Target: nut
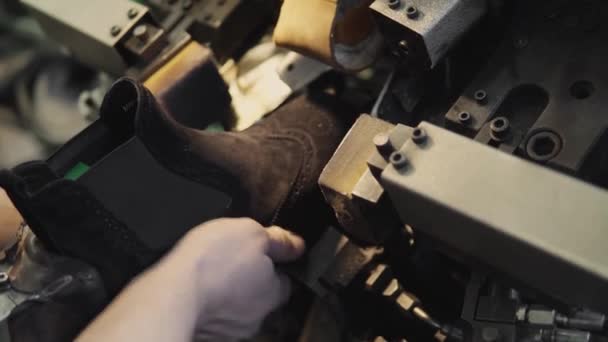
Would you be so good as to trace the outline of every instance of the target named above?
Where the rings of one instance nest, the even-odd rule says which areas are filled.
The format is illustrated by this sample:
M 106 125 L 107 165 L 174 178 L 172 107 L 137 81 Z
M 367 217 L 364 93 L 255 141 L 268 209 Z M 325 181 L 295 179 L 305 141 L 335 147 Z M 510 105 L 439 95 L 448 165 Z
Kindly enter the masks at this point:
M 396 302 L 397 302 L 398 306 L 405 311 L 410 311 L 414 306 L 417 302 L 415 298 L 412 297 L 405 293 L 401 293 L 397 298 Z
M 401 4 L 401 0 L 388 0 L 388 6 L 392 9 L 397 9 L 399 8 Z
M 398 151 L 396 151 L 391 154 L 389 158 L 390 163 L 397 169 L 401 169 L 407 165 L 407 160 L 404 154 Z
M 501 141 L 507 136 L 510 128 L 510 124 L 509 120 L 505 117 L 497 117 L 490 122 L 491 136 L 494 140 Z
M 409 6 L 408 8 L 407 6 L 406 13 L 407 17 L 411 19 L 415 19 L 417 18 L 419 14 L 418 9 L 414 6 Z
M 415 128 L 413 131 L 412 136 L 412 140 L 418 145 L 419 145 L 425 142 L 427 138 L 427 136 L 426 131 L 422 128 Z

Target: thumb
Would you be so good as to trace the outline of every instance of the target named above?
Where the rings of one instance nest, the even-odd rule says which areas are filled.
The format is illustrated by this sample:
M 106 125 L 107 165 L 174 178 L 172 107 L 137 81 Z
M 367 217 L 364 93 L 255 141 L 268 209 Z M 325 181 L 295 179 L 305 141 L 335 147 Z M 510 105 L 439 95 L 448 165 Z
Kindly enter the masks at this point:
M 305 241 L 300 237 L 291 232 L 277 226 L 272 226 L 265 230 L 268 236 L 269 240 L 266 253 L 274 262 L 285 262 L 292 261 L 300 257 L 305 252 Z

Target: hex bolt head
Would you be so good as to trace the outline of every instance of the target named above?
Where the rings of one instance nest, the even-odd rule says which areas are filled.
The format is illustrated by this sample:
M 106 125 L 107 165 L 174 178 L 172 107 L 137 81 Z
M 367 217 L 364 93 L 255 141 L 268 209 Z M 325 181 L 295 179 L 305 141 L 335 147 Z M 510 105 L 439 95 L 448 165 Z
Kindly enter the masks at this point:
M 130 8 L 127 13 L 128 18 L 131 19 L 135 18 L 139 13 L 138 9 L 136 8 Z
M 485 90 L 481 89 L 478 89 L 474 94 L 474 99 L 480 104 L 485 104 L 487 101 L 487 94 Z
M 416 19 L 418 17 L 419 13 L 418 9 L 414 6 L 408 6 L 406 10 L 406 14 L 408 18 L 412 19 Z
M 389 160 L 392 165 L 397 169 L 399 169 L 404 168 L 407 164 L 407 159 L 404 154 L 398 151 L 395 151 L 390 155 Z
M 505 117 L 500 116 L 494 119 L 490 122 L 491 138 L 497 141 L 502 141 L 506 137 L 508 133 L 510 128 L 510 124 L 509 120 Z
M 123 29 L 120 26 L 116 25 L 113 26 L 112 26 L 110 30 L 110 34 L 115 37 L 116 36 L 118 36 L 122 30 Z
M 470 113 L 468 112 L 462 112 L 458 114 L 458 121 L 462 124 L 468 124 L 472 121 L 472 117 Z
M 422 128 L 415 128 L 412 133 L 412 140 L 418 145 L 422 144 L 423 143 L 427 140 L 427 136 L 426 131 Z
M 390 8 L 394 10 L 399 8 L 401 5 L 401 0 L 388 0 L 388 5 Z

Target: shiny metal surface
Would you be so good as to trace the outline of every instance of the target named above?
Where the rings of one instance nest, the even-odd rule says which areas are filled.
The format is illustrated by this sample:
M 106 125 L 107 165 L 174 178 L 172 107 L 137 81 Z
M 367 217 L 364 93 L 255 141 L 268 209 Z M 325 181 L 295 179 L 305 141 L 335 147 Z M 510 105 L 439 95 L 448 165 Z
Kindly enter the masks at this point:
M 583 182 L 504 153 L 423 121 L 418 127 L 425 129 L 428 135 L 427 142 L 420 146 L 408 140 L 399 150 L 408 160 L 408 166 L 398 170 L 389 165 L 382 174 L 381 181 L 402 219 L 413 226 L 416 232 L 433 237 L 459 251 L 463 256 L 479 260 L 505 274 L 566 304 L 587 306 L 600 311 L 608 309 L 608 266 L 604 243 L 608 237 L 608 192 Z
M 415 51 L 408 51 L 415 48 L 419 45 L 410 40 L 416 39 L 422 42 L 431 67 L 436 66 L 450 49 L 481 17 L 486 12 L 486 2 L 482 0 L 414 0 L 402 1 L 400 5 L 392 6 L 387 0 L 377 0 L 369 7 L 383 16 L 403 26 L 404 31 L 408 30 L 415 35 L 409 35 L 409 39 L 403 40 L 404 35 L 398 35 L 399 39 L 395 44 L 403 48 L 404 44 L 408 46 L 407 55 Z
M 29 8 L 47 34 L 55 40 L 67 46 L 76 58 L 92 66 L 117 74 L 123 73 L 128 65 L 116 46 L 126 37 L 135 25 L 148 15 L 148 8 L 134 1 L 122 0 L 87 1 L 85 6 L 81 0 L 23 0 L 22 2 Z

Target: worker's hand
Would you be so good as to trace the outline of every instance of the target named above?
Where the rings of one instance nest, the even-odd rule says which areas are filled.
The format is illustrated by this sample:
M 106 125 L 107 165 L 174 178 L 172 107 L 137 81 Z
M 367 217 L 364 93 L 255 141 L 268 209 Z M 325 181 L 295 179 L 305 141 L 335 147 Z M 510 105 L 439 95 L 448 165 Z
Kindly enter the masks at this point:
M 276 271 L 274 263 L 291 261 L 301 256 L 305 249 L 304 241 L 299 237 L 279 227 L 264 228 L 252 219 L 220 219 L 202 225 L 189 232 L 173 253 L 179 263 L 194 263 L 200 308 L 197 337 L 214 341 L 220 338 L 243 338 L 252 336 L 258 329 L 263 319 L 269 313 L 287 300 L 290 292 L 290 283 L 288 278 Z
M 277 227 L 265 228 L 251 219 L 220 219 L 203 224 L 191 230 L 169 254 L 131 283 L 114 301 L 79 337 L 77 341 L 191 341 L 194 335 L 206 341 L 222 341 L 246 338 L 255 334 L 266 315 L 288 299 L 290 288 L 288 279 L 276 271 L 274 262 L 284 262 L 298 258 L 304 251 L 304 241 L 290 232 Z

